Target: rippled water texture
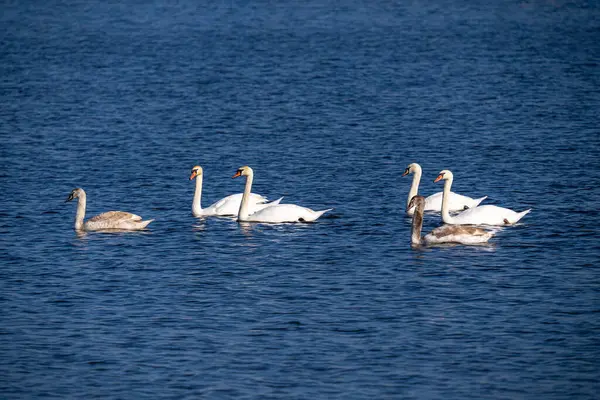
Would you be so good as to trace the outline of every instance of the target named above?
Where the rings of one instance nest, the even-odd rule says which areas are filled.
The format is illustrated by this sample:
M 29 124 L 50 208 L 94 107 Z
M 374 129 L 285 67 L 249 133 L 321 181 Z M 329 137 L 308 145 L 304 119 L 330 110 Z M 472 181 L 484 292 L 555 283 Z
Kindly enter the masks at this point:
M 528 0 L 524 1 L 336 2 L 229 2 L 224 6 L 192 1 L 169 2 L 55 1 L 4 2 L 0 16 L 1 91 L 0 316 L 0 397 L 7 399 L 73 398 L 356 399 L 594 399 L 599 394 L 600 202 L 600 7 L 596 2 Z M 501 229 L 487 247 L 449 246 L 413 249 L 409 245 L 410 222 L 403 212 L 411 179 L 400 175 L 411 161 L 423 165 L 422 195 L 432 194 L 443 187 L 432 182 L 441 168 L 454 171 L 454 191 L 517 210 L 534 209 L 517 226 Z M 194 184 L 188 180 L 192 165 L 204 166 L 203 206 L 243 188 L 243 179 L 230 179 L 238 167 L 249 164 L 255 171 L 254 192 L 316 209 L 335 208 L 312 225 L 242 225 L 229 218 L 196 219 L 190 214 Z M 145 232 L 76 235 L 73 226 L 76 204 L 63 202 L 75 186 L 87 190 L 88 216 L 117 209 L 156 219 Z M 428 214 L 425 232 L 441 224 L 438 214 Z

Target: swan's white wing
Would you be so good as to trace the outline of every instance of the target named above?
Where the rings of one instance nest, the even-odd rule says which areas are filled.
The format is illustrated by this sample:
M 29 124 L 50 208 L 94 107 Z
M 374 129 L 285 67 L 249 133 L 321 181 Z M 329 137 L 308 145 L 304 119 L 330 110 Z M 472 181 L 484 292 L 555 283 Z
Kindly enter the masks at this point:
M 203 215 L 237 215 L 239 211 L 243 193 L 238 193 L 226 197 L 219 200 L 203 210 Z M 250 209 L 252 209 L 252 206 L 258 204 L 262 204 L 266 202 L 267 198 L 261 195 L 251 193 L 249 199 Z
M 259 203 L 251 204 L 249 207 L 249 214 L 253 214 L 265 208 L 280 204 L 281 200 L 282 201 L 283 197 L 268 203 Z
M 315 220 L 328 210 L 316 211 L 307 208 L 292 204 L 277 204 L 260 210 L 249 216 L 246 220 L 254 222 L 268 222 L 272 223 L 295 222 L 310 222 Z
M 464 210 L 468 208 L 473 208 L 477 206 L 480 202 L 484 200 L 487 196 L 482 198 L 476 199 L 467 196 L 461 195 L 450 191 L 449 202 L 449 211 L 460 211 Z M 425 211 L 441 211 L 443 195 L 443 192 L 439 192 L 429 196 L 425 200 Z
M 485 205 L 466 210 L 453 217 L 453 224 L 476 224 L 499 225 L 513 224 L 520 220 L 523 216 L 527 214 L 530 210 L 519 213 L 509 209 L 492 205 Z

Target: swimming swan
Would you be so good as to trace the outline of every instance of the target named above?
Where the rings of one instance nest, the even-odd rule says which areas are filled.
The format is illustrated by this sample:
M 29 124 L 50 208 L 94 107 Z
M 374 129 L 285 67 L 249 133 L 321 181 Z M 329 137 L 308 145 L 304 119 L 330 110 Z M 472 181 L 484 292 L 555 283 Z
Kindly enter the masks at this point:
M 244 166 L 239 168 L 232 178 L 236 178 L 242 176 L 246 176 L 246 184 L 238 214 L 238 221 L 278 223 L 289 222 L 310 222 L 314 221 L 330 209 L 319 211 L 315 211 L 308 208 L 290 204 L 278 204 L 270 206 L 251 214 L 249 211 L 249 200 L 253 178 L 253 171 L 249 166 Z
M 75 188 L 70 194 L 66 201 L 66 203 L 76 198 L 79 198 L 75 222 L 75 230 L 79 231 L 83 230 L 90 231 L 115 229 L 122 230 L 139 230 L 143 229 L 154 220 L 150 220 L 142 221 L 142 217 L 131 213 L 119 211 L 111 211 L 100 214 L 89 219 L 84 223 L 86 207 L 86 194 L 84 190 L 80 188 Z
M 446 243 L 475 244 L 487 243 L 494 233 L 479 228 L 470 226 L 444 225 L 436 228 L 422 238 L 421 235 L 423 220 L 423 215 L 426 203 L 426 199 L 422 196 L 417 195 L 412 198 L 407 207 L 407 209 L 415 208 L 412 220 L 411 243 L 414 246 Z
M 203 169 L 199 166 L 194 166 L 191 171 L 190 180 L 196 179 L 196 184 L 192 207 L 192 212 L 195 217 L 206 216 L 218 216 L 237 215 L 240 208 L 243 193 L 235 194 L 225 197 L 206 208 L 202 209 L 201 204 L 203 177 Z M 249 208 L 251 212 L 255 212 L 265 207 L 280 203 L 283 197 L 271 203 L 267 203 L 267 198 L 261 195 L 252 193 L 250 196 L 250 204 Z
M 450 193 L 449 211 L 460 211 L 478 206 L 487 196 L 476 199 L 451 192 Z M 405 176 L 411 173 L 414 173 L 412 184 L 408 195 L 407 204 L 409 203 L 414 196 L 418 194 L 418 190 L 422 173 L 422 170 L 420 165 L 416 163 L 411 163 L 406 168 L 402 176 Z M 425 211 L 441 211 L 442 205 L 442 200 L 443 192 L 439 192 L 425 198 Z M 414 211 L 414 207 L 412 208 L 407 208 L 407 214 L 412 215 Z
M 459 225 L 470 224 L 475 225 L 479 224 L 496 225 L 502 225 L 513 224 L 517 222 L 524 216 L 532 210 L 530 209 L 521 212 L 516 212 L 507 208 L 500 207 L 492 205 L 486 205 L 480 206 L 466 210 L 453 217 L 449 215 L 449 205 L 447 200 L 453 180 L 453 174 L 448 170 L 442 170 L 434 181 L 437 182 L 441 180 L 445 180 L 443 193 L 442 210 L 442 219 L 444 223 Z

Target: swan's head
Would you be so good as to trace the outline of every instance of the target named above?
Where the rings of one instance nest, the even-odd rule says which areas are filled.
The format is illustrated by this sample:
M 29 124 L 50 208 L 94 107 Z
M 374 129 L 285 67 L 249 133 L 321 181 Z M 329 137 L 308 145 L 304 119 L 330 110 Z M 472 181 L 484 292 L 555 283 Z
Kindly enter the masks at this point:
M 77 189 L 73 189 L 68 197 L 65 201 L 66 202 L 68 202 L 73 200 L 76 198 L 81 197 L 79 196 L 85 193 L 82 188 L 75 188 Z
M 191 174 L 189 179 L 192 180 L 198 176 L 202 176 L 203 172 L 203 171 L 202 167 L 198 166 L 194 166 L 191 171 Z
M 453 176 L 453 174 L 448 170 L 442 170 L 434 181 L 434 183 L 437 182 L 441 180 L 452 180 Z
M 251 176 L 253 173 L 253 169 L 248 166 L 244 166 L 240 167 L 232 177 L 232 178 L 236 178 L 242 176 Z
M 402 176 L 405 176 L 409 174 L 414 173 L 419 170 L 421 170 L 421 167 L 416 163 L 412 163 L 408 165 L 404 172 Z
M 416 196 L 413 196 L 408 205 L 406 210 L 408 211 L 409 210 L 413 207 L 415 207 L 417 212 L 418 211 L 423 211 L 425 206 L 425 197 L 418 195 L 414 195 Z

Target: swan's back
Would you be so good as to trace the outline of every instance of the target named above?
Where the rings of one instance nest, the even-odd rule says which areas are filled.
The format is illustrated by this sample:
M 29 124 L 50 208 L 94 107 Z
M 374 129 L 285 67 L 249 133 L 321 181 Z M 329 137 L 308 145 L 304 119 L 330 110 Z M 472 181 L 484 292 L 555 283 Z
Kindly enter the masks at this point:
M 470 226 L 452 225 L 444 225 L 433 230 L 422 239 L 428 244 L 449 243 L 455 243 L 470 244 L 485 243 L 493 236 L 493 232 L 486 231 L 480 228 Z
M 485 200 L 487 196 L 475 199 L 452 192 L 449 193 L 449 212 L 462 211 L 471 208 L 477 207 L 481 202 Z M 425 198 L 424 211 L 433 211 L 440 212 L 442 207 L 443 192 L 438 192 Z M 413 207 L 407 211 L 408 215 L 413 216 L 415 208 Z
M 318 211 L 314 211 L 308 208 L 292 204 L 277 204 L 265 208 L 250 215 L 246 218 L 246 221 L 279 223 L 288 222 L 313 222 L 326 212 L 332 210 L 330 209 Z
M 514 224 L 520 220 L 524 216 L 532 210 L 530 209 L 519 213 L 509 209 L 492 205 L 485 205 L 466 210 L 453 217 L 453 223 L 460 224 L 477 224 L 500 225 Z
M 203 214 L 208 215 L 237 215 L 239 210 L 243 195 L 243 193 L 236 194 L 233 194 L 219 200 L 203 210 Z M 251 211 L 253 206 L 254 206 L 266 203 L 268 199 L 262 195 L 251 193 L 250 198 Z
M 110 211 L 95 216 L 86 221 L 84 225 L 86 230 L 118 229 L 132 230 L 143 229 L 153 220 L 142 221 L 142 217 L 138 215 L 127 212 L 117 211 Z
M 481 202 L 487 198 L 487 196 L 475 199 L 467 196 L 461 195 L 450 191 L 449 198 L 449 211 L 460 211 L 471 208 L 477 207 Z M 442 205 L 443 196 L 443 192 L 438 192 L 434 194 L 429 196 L 425 200 L 425 211 L 441 211 Z
M 103 221 L 108 222 L 113 222 L 126 220 L 141 221 L 142 217 L 138 215 L 132 213 L 119 211 L 110 211 L 108 212 L 102 213 L 93 217 L 88 220 L 88 222 L 99 222 Z

